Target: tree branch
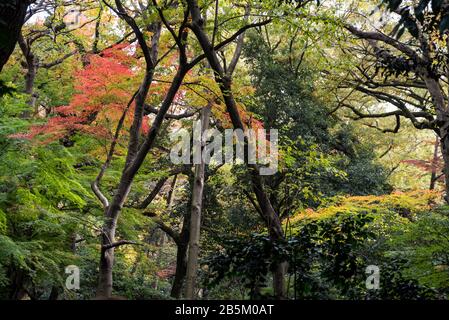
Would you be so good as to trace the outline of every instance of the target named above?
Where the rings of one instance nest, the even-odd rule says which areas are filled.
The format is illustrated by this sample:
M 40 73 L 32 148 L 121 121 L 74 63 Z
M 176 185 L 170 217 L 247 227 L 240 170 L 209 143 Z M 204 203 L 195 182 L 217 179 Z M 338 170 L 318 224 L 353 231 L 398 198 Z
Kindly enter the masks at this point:
M 132 241 L 124 240 L 120 240 L 122 241 L 119 241 L 105 245 L 102 246 L 103 251 L 104 250 L 107 250 L 121 246 L 126 245 L 138 245 L 143 246 L 144 244 L 139 243 Z

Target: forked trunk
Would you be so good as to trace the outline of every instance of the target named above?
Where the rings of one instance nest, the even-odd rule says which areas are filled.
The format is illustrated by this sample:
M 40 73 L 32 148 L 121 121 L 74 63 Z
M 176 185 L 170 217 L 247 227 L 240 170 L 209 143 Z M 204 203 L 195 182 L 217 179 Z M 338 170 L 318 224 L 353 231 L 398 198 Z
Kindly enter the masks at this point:
M 186 276 L 187 266 L 187 255 L 189 239 L 190 223 L 190 212 L 187 211 L 186 215 L 184 216 L 184 220 L 181 232 L 178 239 L 176 243 L 177 247 L 177 252 L 176 271 L 174 280 L 170 296 L 177 299 L 181 298 L 184 281 Z M 186 209 L 189 210 L 189 208 Z
M 242 121 L 232 90 L 232 79 L 230 74 L 226 74 L 221 64 L 217 54 L 203 28 L 204 20 L 202 17 L 197 1 L 193 0 L 188 0 L 189 3 L 193 22 L 191 27 L 201 46 L 208 62 L 211 68 L 214 72 L 216 82 L 219 86 L 228 113 L 231 119 L 234 129 L 240 129 L 245 131 L 245 127 Z M 260 214 L 266 225 L 272 241 L 276 241 L 284 238 L 284 235 L 281 222 L 270 201 L 267 194 L 264 189 L 264 184 L 259 173 L 258 165 L 246 164 L 250 173 L 254 192 L 256 196 L 260 209 Z M 276 298 L 281 299 L 285 297 L 284 281 L 285 279 L 285 267 L 281 267 L 286 264 L 282 261 L 273 275 L 275 287 L 273 288 Z M 248 139 L 245 134 L 245 146 L 248 147 Z

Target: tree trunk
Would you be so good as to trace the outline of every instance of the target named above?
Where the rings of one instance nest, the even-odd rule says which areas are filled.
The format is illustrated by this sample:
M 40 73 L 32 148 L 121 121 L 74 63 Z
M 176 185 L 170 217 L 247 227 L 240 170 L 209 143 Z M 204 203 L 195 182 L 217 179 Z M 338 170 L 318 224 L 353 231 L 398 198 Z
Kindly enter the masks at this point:
M 59 298 L 59 297 L 61 290 L 59 286 L 53 285 L 48 300 L 58 300 Z
M 184 280 L 186 275 L 187 263 L 187 259 L 188 237 L 185 242 L 181 243 L 177 246 L 177 250 L 176 271 L 175 276 L 172 287 L 170 295 L 176 299 L 180 299 L 181 297 Z
M 191 200 L 187 206 L 183 219 L 183 224 L 181 230 L 178 237 L 174 238 L 177 246 L 177 252 L 176 271 L 175 276 L 172 287 L 171 293 L 171 297 L 178 299 L 181 298 L 184 281 L 186 276 L 187 268 L 187 258 L 188 248 L 190 236 L 190 230 Z M 193 185 L 191 176 L 189 180 L 191 185 Z
M 195 287 L 197 275 L 199 250 L 200 233 L 204 185 L 205 179 L 205 169 L 206 165 L 202 156 L 201 157 L 201 163 L 195 165 L 195 170 L 192 194 L 192 202 L 190 222 L 190 236 L 188 254 L 187 270 L 186 289 L 186 299 L 195 299 Z M 201 156 L 206 144 L 204 133 L 208 130 L 211 111 L 211 106 L 210 104 L 202 109 L 200 121 L 201 125 L 199 141 L 195 141 L 200 144 Z
M 177 176 L 176 174 L 173 178 L 167 198 L 167 211 L 170 215 L 172 209 L 176 193 Z M 156 242 L 159 247 L 159 248 L 156 261 L 156 265 L 159 266 L 162 259 L 162 256 L 163 248 L 167 239 L 167 234 L 162 230 L 158 229 L 156 230 L 160 232 L 160 236 Z M 157 291 L 158 283 L 158 277 L 155 282 L 155 285 L 154 287 Z
M 27 71 L 25 77 L 25 93 L 29 95 L 28 103 L 35 114 L 38 111 L 36 106 L 37 100 L 37 96 L 34 92 L 34 87 L 38 69 L 38 62 L 36 57 L 31 50 L 30 44 L 24 39 L 22 35 L 20 35 L 18 41 L 26 62 L 26 69 Z M 26 112 L 24 116 L 26 117 L 29 116 L 29 112 Z
M 25 75 L 26 81 L 26 88 L 25 93 L 30 95 L 28 102 L 29 105 L 31 110 L 33 110 L 34 114 L 38 114 L 38 109 L 37 104 L 38 94 L 34 92 L 34 86 L 37 73 L 37 66 L 38 65 L 34 64 L 27 68 L 29 69 L 28 70 L 26 76 Z
M 10 294 L 9 298 L 12 300 L 23 300 L 26 296 L 27 294 L 25 288 L 24 290 L 25 277 L 24 273 L 21 269 L 13 267 L 11 267 L 10 276 L 11 281 L 9 282 L 11 283 L 10 288 L 11 286 Z
M 190 221 L 190 208 L 187 208 L 186 214 L 184 217 L 182 229 L 179 237 L 177 243 L 177 252 L 176 271 L 174 281 L 172 287 L 171 293 L 171 297 L 178 299 L 181 297 L 184 280 L 186 275 L 187 265 L 187 254 L 189 241 Z
M 37 67 L 34 55 L 33 54 L 30 58 L 28 67 L 27 68 L 27 72 L 25 76 L 25 93 L 30 94 L 28 95 L 33 95 L 34 91 L 34 86 L 35 80 L 37 73 Z
M 192 17 L 192 30 L 197 38 L 200 45 L 213 72 L 214 70 L 215 80 L 219 87 L 234 129 L 239 129 L 246 131 L 240 116 L 238 108 L 232 92 L 232 80 L 230 75 L 226 74 L 210 41 L 203 28 L 204 19 L 201 17 L 201 13 L 197 1 L 193 0 L 188 0 Z M 259 169 L 257 165 L 246 163 L 251 176 L 253 190 L 256 196 L 260 209 L 261 218 L 265 221 L 271 240 L 275 242 L 285 238 L 281 222 L 279 217 L 275 211 L 264 189 L 264 185 L 259 173 Z M 283 299 L 285 296 L 284 280 L 285 276 L 285 267 L 278 266 L 277 271 L 273 274 L 275 286 L 274 289 L 275 296 L 279 299 Z M 245 134 L 245 146 L 249 146 L 247 137 Z M 279 263 L 283 265 L 286 263 Z
M 429 190 L 434 190 L 438 179 L 437 177 L 438 155 L 440 147 L 439 145 L 440 145 L 439 137 L 437 136 L 436 135 L 434 146 L 434 150 L 432 162 L 431 177 L 430 183 Z
M 114 248 L 106 248 L 114 242 L 116 225 L 121 211 L 128 195 L 130 191 L 133 180 L 144 161 L 149 151 L 153 146 L 161 125 L 168 110 L 181 84 L 186 72 L 182 67 L 178 71 L 157 115 L 143 144 L 139 148 L 139 139 L 145 101 L 149 91 L 149 88 L 153 80 L 154 69 L 147 60 L 146 73 L 138 91 L 135 97 L 134 120 L 131 129 L 131 136 L 128 147 L 125 167 L 123 170 L 118 187 L 110 204 L 104 208 L 105 224 L 103 228 L 102 245 L 100 256 L 99 273 L 99 280 L 97 296 L 108 298 L 111 296 L 113 279 L 112 275 L 112 271 L 114 260 Z M 160 32 L 157 32 L 153 35 L 152 42 L 153 53 L 158 51 L 154 48 L 158 46 Z
M 445 178 L 445 193 L 444 197 L 445 201 L 449 204 L 449 138 L 449 134 L 448 130 L 443 127 L 440 132 L 440 139 L 441 149 L 443 157 L 444 166 L 443 171 Z
M 99 282 L 96 295 L 99 297 L 103 297 L 107 298 L 111 297 L 112 293 L 113 285 L 113 276 L 114 252 L 114 248 L 107 249 L 106 246 L 114 242 L 115 234 L 115 226 L 107 222 L 106 225 L 107 227 L 103 229 L 102 244 L 100 259 L 99 276 Z
M 444 197 L 445 201 L 449 204 L 449 112 L 448 107 L 445 102 L 444 92 L 442 90 L 437 80 L 426 73 L 427 71 L 422 71 L 423 74 L 422 77 L 430 94 L 431 94 L 433 103 L 437 114 L 437 122 L 439 125 L 439 129 L 438 133 L 440 138 L 440 141 L 444 164 L 444 168 L 443 170 L 445 178 L 445 193 Z
M 285 276 L 287 272 L 288 267 L 288 263 L 286 262 L 280 262 L 276 267 L 276 269 L 273 274 L 273 284 L 274 296 L 278 299 L 285 299 L 286 297 L 285 284 Z
M 117 221 L 127 197 L 130 191 L 133 180 L 144 161 L 149 151 L 153 146 L 166 113 L 181 85 L 187 70 L 181 67 L 176 75 L 158 114 L 154 120 L 146 139 L 137 151 L 138 140 L 135 141 L 136 145 L 131 142 L 128 150 L 127 161 L 120 180 L 119 186 L 116 191 L 111 203 L 105 210 L 105 218 L 107 221 L 103 230 L 102 245 L 100 264 L 99 291 L 110 293 L 112 289 L 112 269 L 114 257 L 114 248 L 104 249 L 104 247 L 113 243 L 115 236 L 115 230 Z M 154 70 L 151 70 L 151 72 L 145 76 L 146 79 L 141 87 L 141 93 L 136 96 L 136 108 L 143 108 L 150 84 L 151 84 Z M 105 294 L 104 297 L 110 297 Z
M 3 0 L 0 4 L 0 73 L 8 60 L 14 49 L 18 40 L 20 32 L 24 23 L 26 12 L 30 3 L 35 1 L 19 0 Z
M 443 124 L 440 131 L 440 142 L 444 165 L 443 171 L 445 178 L 445 196 L 444 198 L 447 204 L 449 204 L 449 116 L 447 115 L 442 119 L 447 120 Z M 447 37 L 446 44 L 447 50 L 449 50 L 449 37 Z M 448 99 L 448 105 L 444 106 L 445 110 L 449 110 L 449 97 Z M 449 54 L 446 58 L 446 63 L 449 64 Z M 449 67 L 447 70 L 447 76 L 449 76 Z M 447 94 L 449 94 L 449 85 L 447 90 L 448 90 Z

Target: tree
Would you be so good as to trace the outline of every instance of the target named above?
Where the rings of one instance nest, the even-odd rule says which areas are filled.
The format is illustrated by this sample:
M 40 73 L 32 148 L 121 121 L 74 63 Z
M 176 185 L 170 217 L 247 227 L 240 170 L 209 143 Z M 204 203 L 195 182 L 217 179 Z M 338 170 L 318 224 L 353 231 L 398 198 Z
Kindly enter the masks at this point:
M 21 29 L 25 21 L 27 10 L 30 4 L 35 2 L 35 0 L 5 0 L 0 5 L 0 32 L 1 36 L 0 43 L 0 73 L 2 70 L 4 65 L 5 65 L 13 51 L 18 41 Z
M 449 47 L 449 15 L 447 15 L 449 5 L 448 1 L 439 1 L 421 0 L 414 5 L 403 1 L 385 1 L 382 7 L 383 11 L 397 17 L 400 21 L 395 25 L 384 25 L 382 30 L 366 31 L 347 23 L 342 24 L 356 38 L 365 41 L 366 47 L 351 50 L 364 61 L 354 70 L 350 72 L 350 78 L 341 86 L 371 97 L 380 102 L 389 104 L 396 109 L 388 112 L 365 112 L 349 101 L 343 100 L 340 105 L 349 108 L 355 115 L 357 119 L 396 117 L 396 128 L 383 130 L 387 132 L 398 132 L 401 125 L 401 118 L 408 119 L 416 129 L 429 129 L 435 131 L 440 138 L 444 164 L 444 171 L 446 183 L 446 201 L 449 201 L 449 142 L 448 137 L 449 120 L 448 116 L 449 104 L 447 99 L 448 61 L 446 53 Z
M 218 58 L 217 51 L 211 43 L 208 36 L 203 29 L 204 19 L 196 1 L 188 1 L 189 7 L 192 17 L 192 23 L 189 27 L 191 28 L 199 42 L 211 68 L 214 72 L 216 81 L 220 88 L 225 104 L 233 125 L 235 129 L 239 129 L 245 132 L 245 126 L 242 121 L 232 92 L 231 79 L 237 61 L 230 64 L 230 68 L 226 70 L 223 67 Z M 252 165 L 248 164 L 253 184 L 253 190 L 255 194 L 260 208 L 260 212 L 268 227 L 273 241 L 277 241 L 283 239 L 284 235 L 279 218 L 274 210 L 270 201 L 264 189 L 262 180 L 259 174 L 259 169 L 257 165 Z M 273 286 L 277 297 L 282 298 L 284 295 L 284 278 L 286 265 L 280 262 L 275 273 Z M 268 19 L 253 26 L 268 24 L 272 19 Z M 248 137 L 245 135 L 245 145 L 248 145 Z M 236 54 L 239 54 L 237 49 Z
M 38 138 L 47 143 L 58 139 L 66 146 L 73 146 L 71 138 L 75 133 L 86 133 L 100 138 L 111 137 L 110 129 L 106 120 L 118 122 L 118 115 L 122 114 L 128 100 L 129 87 L 135 75 L 130 69 L 133 58 L 124 51 L 129 45 L 125 43 L 105 50 L 99 55 L 92 55 L 89 59 L 89 64 L 83 69 L 75 72 L 75 87 L 76 92 L 72 97 L 69 105 L 54 107 L 45 124 L 31 126 L 27 134 L 21 134 L 17 136 L 31 139 Z
M 79 5 L 79 15 L 88 13 L 89 10 L 95 10 L 96 8 L 92 6 L 90 2 L 84 3 L 78 3 L 77 1 L 63 2 L 56 2 L 42 1 L 30 7 L 30 12 L 27 17 L 27 20 L 31 20 L 44 11 L 48 14 L 44 22 L 38 21 L 32 24 L 27 24 L 20 33 L 18 41 L 24 59 L 21 63 L 26 71 L 24 92 L 30 96 L 29 105 L 36 115 L 38 112 L 37 102 L 39 95 L 35 88 L 35 84 L 36 78 L 40 69 L 50 69 L 61 64 L 66 60 L 77 54 L 86 55 L 85 49 L 79 36 L 75 34 L 76 32 L 92 23 L 100 17 L 89 20 L 78 25 L 69 25 L 75 23 L 67 17 L 69 9 Z
M 200 163 L 195 165 L 192 195 L 192 209 L 190 217 L 189 247 L 187 264 L 186 281 L 186 299 L 194 299 L 195 295 L 196 277 L 198 266 L 198 262 L 201 222 L 203 206 L 203 196 L 205 180 L 205 169 L 206 165 L 202 156 Z M 208 130 L 210 120 L 211 106 L 207 106 L 202 109 L 200 118 L 201 126 L 201 141 L 197 141 L 196 143 L 200 143 L 201 147 L 201 155 L 205 147 L 205 141 L 202 140 L 206 130 Z
M 137 40 L 143 55 L 145 63 L 145 74 L 141 84 L 129 104 L 134 103 L 133 123 L 131 127 L 126 162 L 121 178 L 111 203 L 99 189 L 99 183 L 111 160 L 116 142 L 112 142 L 108 158 L 94 183 L 91 186 L 105 209 L 105 223 L 102 242 L 100 265 L 100 276 L 98 293 L 102 296 L 109 297 L 112 292 L 112 270 L 114 258 L 114 248 L 129 243 L 125 241 L 114 242 L 117 222 L 122 208 L 130 191 L 132 183 L 148 153 L 153 147 L 163 121 L 188 72 L 206 57 L 206 54 L 200 55 L 188 62 L 187 47 L 188 34 L 187 29 L 190 12 L 188 7 L 183 9 L 179 17 L 181 22 L 176 32 L 165 17 L 162 9 L 154 1 L 153 5 L 159 16 L 158 20 L 153 20 L 149 27 L 153 32 L 151 46 L 148 45 L 142 31 L 134 18 L 129 15 L 120 0 L 115 0 L 115 8 L 105 1 L 104 3 L 130 26 Z M 158 46 L 162 25 L 168 30 L 174 42 L 173 47 L 177 48 L 178 58 L 177 71 L 173 78 L 154 120 L 144 140 L 140 143 L 140 135 L 145 107 L 145 103 L 158 61 Z M 217 44 L 215 48 L 220 49 L 234 40 L 245 30 L 252 26 L 243 27 L 227 39 Z M 120 121 L 116 133 L 121 130 Z

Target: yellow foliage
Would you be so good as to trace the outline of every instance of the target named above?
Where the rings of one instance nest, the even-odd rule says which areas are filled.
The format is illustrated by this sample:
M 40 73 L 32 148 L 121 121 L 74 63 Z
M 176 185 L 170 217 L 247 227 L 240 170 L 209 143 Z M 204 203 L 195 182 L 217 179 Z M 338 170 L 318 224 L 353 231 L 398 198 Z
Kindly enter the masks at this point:
M 293 224 L 304 219 L 322 219 L 331 217 L 339 213 L 355 213 L 363 211 L 370 212 L 406 212 L 413 214 L 430 210 L 441 198 L 441 193 L 436 191 L 422 190 L 407 192 L 395 192 L 389 195 L 377 196 L 370 195 L 366 196 L 361 196 L 339 197 L 332 205 L 314 210 L 310 208 L 298 212 L 289 220 Z
M 134 247 L 132 246 L 124 246 L 125 250 L 124 257 L 123 256 L 124 262 L 128 265 L 133 265 L 137 259 L 138 253 Z

